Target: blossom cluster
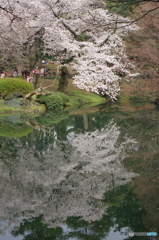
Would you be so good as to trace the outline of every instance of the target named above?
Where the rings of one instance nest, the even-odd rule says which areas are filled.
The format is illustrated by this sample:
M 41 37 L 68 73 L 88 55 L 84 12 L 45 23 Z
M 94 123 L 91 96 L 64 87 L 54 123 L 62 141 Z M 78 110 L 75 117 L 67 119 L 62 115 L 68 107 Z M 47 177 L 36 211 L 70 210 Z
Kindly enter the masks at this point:
M 78 74 L 74 76 L 74 84 L 83 89 L 107 96 L 112 100 L 116 100 L 118 95 L 120 92 L 119 80 L 124 76 L 128 76 L 130 67 L 127 59 L 125 55 L 125 45 L 122 36 L 128 34 L 129 31 L 139 29 L 134 24 L 128 25 L 128 19 L 117 15 L 109 13 L 104 2 L 99 0 L 74 0 L 74 3 L 70 0 L 33 0 L 29 1 L 25 0 L 18 1 L 10 0 L 9 3 L 5 3 L 4 0 L 0 0 L 0 6 L 4 7 L 7 11 L 0 11 L 0 15 L 5 15 L 1 20 L 1 46 L 0 51 L 3 52 L 3 60 L 9 56 L 17 56 L 24 57 L 22 51 L 23 45 L 30 44 L 34 39 L 38 31 L 42 28 L 44 29 L 43 37 L 41 36 L 45 48 L 44 52 L 54 56 L 56 60 L 62 58 L 68 59 L 72 55 L 74 60 L 72 63 L 73 67 L 77 70 Z M 122 72 L 123 74 L 118 74 Z
M 60 13 L 58 17 L 50 16 L 50 25 L 47 25 L 47 30 L 45 33 L 44 40 L 47 47 L 46 51 L 50 52 L 57 57 L 58 54 L 63 57 L 74 56 L 74 60 L 72 63 L 73 68 L 77 70 L 77 74 L 73 77 L 74 79 L 73 83 L 79 87 L 79 88 L 94 92 L 98 94 L 106 96 L 112 101 L 116 100 L 120 92 L 120 82 L 122 75 L 117 73 L 122 72 L 124 76 L 128 76 L 130 72 L 129 69 L 133 68 L 128 61 L 125 53 L 125 45 L 121 35 L 126 35 L 131 30 L 135 30 L 139 29 L 134 25 L 128 27 L 126 23 L 128 19 L 111 14 L 106 9 L 95 7 L 96 1 L 92 1 L 91 5 L 89 1 L 76 1 L 71 7 L 70 1 L 61 1 L 59 2 L 64 4 L 62 9 L 60 9 L 60 5 L 56 5 L 55 11 Z M 62 54 L 65 50 L 65 56 Z M 49 4 L 53 4 L 52 0 Z

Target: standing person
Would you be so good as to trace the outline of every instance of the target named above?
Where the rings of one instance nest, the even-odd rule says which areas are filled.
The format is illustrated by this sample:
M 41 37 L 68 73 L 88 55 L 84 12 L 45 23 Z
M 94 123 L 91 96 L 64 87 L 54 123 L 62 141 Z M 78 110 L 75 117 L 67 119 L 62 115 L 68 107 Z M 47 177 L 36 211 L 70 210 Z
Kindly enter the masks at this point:
M 30 72 L 28 68 L 26 68 L 25 73 L 25 77 L 26 79 L 29 75 L 30 77 Z
M 14 77 L 18 77 L 18 71 L 17 67 L 15 67 L 12 73 L 13 78 Z
M 40 76 L 45 76 L 45 68 L 41 68 L 40 72 Z
M 40 73 L 38 67 L 36 67 L 33 71 L 33 75 L 35 78 L 34 84 L 34 88 L 36 88 L 36 87 Z
M 46 76 L 48 72 L 48 69 L 46 68 L 44 68 L 44 76 Z
M 27 76 L 31 75 L 30 74 L 30 70 L 29 72 L 28 68 L 24 69 L 21 70 L 22 78 L 27 79 Z

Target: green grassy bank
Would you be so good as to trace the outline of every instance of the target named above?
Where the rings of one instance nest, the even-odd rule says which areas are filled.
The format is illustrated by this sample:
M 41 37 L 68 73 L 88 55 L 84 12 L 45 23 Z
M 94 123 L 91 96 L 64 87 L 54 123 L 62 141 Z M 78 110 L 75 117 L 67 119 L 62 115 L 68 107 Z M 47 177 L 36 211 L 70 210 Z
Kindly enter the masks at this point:
M 68 92 L 68 96 L 69 100 L 65 105 L 65 110 L 69 110 L 83 108 L 91 107 L 106 103 L 106 99 L 96 94 L 88 92 L 82 91 L 81 91 L 77 89 L 76 91 L 72 91 Z M 29 105 L 27 106 L 22 106 L 22 107 L 17 109 L 17 108 L 6 106 L 3 104 L 4 100 L 0 100 L 0 113 L 10 113 L 19 112 L 30 113 L 28 112 L 35 113 L 42 113 L 46 110 L 44 105 L 42 104 L 37 103 L 35 100 L 31 101 Z
M 20 108 L 17 108 L 6 106 L 3 104 L 4 100 L 0 100 L 0 114 L 5 113 L 12 113 L 16 112 L 25 113 L 41 113 L 45 112 L 45 106 L 43 104 L 39 104 L 35 102 L 32 102 L 28 105 L 30 106 L 24 106 Z

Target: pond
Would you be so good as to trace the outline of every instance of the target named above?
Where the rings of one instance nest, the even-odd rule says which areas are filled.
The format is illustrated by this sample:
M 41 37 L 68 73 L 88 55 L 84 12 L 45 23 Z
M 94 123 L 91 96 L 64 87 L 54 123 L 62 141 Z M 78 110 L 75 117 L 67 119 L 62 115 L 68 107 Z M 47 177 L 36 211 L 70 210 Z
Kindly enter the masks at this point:
M 72 113 L 66 112 L 47 112 L 40 116 L 30 118 L 19 114 L 1 117 L 0 122 L 0 209 L 0 240 L 91 240 L 158 239 L 158 237 L 148 237 L 159 232 L 159 112 L 151 107 L 129 109 L 125 106 L 108 104 L 97 108 L 78 110 Z M 130 232 L 136 232 L 134 236 L 130 236 Z M 150 236 L 136 236 L 142 234 Z

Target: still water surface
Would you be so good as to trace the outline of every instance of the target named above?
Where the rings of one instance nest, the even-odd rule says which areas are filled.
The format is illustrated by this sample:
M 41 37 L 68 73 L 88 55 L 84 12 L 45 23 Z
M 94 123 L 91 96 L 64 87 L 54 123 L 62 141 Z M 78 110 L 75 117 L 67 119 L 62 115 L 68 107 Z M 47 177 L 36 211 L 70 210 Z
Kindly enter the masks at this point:
M 159 112 L 154 109 L 136 109 L 130 112 L 119 106 L 104 106 L 97 109 L 77 111 L 72 114 L 65 112 L 52 113 L 48 112 L 41 116 L 30 118 L 18 115 L 1 117 L 0 124 L 0 236 L 0 240 L 89 240 L 159 239 L 146 237 L 129 237 L 129 232 L 159 232 Z

